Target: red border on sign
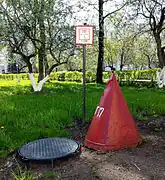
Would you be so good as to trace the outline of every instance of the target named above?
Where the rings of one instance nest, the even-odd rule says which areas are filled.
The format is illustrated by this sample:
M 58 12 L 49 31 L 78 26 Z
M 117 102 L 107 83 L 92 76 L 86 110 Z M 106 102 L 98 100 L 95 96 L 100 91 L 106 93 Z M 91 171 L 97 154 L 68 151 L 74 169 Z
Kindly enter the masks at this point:
M 78 25 L 76 26 L 75 27 L 75 46 L 84 45 L 94 45 L 94 26 L 92 25 Z M 78 27 L 92 27 L 92 44 L 88 43 L 89 44 L 80 43 L 76 43 L 76 28 Z

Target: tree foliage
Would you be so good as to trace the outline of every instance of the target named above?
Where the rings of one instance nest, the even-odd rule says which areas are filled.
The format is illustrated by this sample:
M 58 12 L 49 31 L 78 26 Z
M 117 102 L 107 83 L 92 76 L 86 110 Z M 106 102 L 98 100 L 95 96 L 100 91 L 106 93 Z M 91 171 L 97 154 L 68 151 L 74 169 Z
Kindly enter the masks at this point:
M 8 1 L 1 3 L 1 7 L 0 12 L 1 12 L 2 24 L 3 34 L 1 40 L 5 41 L 9 47 L 11 52 L 20 55 L 22 59 L 27 65 L 30 73 L 33 72 L 32 64 L 31 62 L 32 58 L 37 57 L 38 61 L 39 71 L 39 81 L 43 79 L 44 75 L 44 69 L 46 74 L 50 74 L 53 69 L 58 66 L 67 62 L 69 58 L 73 53 L 74 46 L 73 43 L 73 28 L 69 24 L 69 20 L 72 14 L 72 8 L 62 1 L 52 0 L 29 0 L 25 1 L 19 0 L 8 0 Z M 53 59 L 53 63 L 49 64 L 47 56 L 51 55 Z
M 151 32 L 152 35 L 155 41 L 156 45 L 157 52 L 157 56 L 159 61 L 159 67 L 161 67 L 161 68 L 165 66 L 165 54 L 164 49 L 165 51 L 165 46 L 163 45 L 163 41 L 165 26 L 164 27 L 165 13 L 165 1 L 163 0 L 134 0 L 131 5 L 132 11 L 129 12 L 130 15 L 132 20 L 136 21 L 136 22 L 140 28 L 140 31 L 147 32 Z M 140 22 L 139 20 L 140 18 Z

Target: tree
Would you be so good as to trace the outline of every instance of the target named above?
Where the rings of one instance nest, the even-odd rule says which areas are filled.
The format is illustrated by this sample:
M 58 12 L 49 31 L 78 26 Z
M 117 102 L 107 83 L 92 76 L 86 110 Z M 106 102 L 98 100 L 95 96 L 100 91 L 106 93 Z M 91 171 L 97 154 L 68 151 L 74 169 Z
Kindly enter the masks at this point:
M 3 25 L 4 33 L 1 39 L 7 42 L 7 44 L 10 48 L 12 53 L 20 55 L 22 59 L 26 64 L 28 68 L 34 91 L 40 91 L 43 85 L 49 78 L 50 73 L 52 72 L 54 68 L 62 64 L 67 63 L 68 59 L 73 55 L 74 46 L 73 41 L 73 28 L 69 24 L 69 19 L 71 16 L 71 7 L 66 5 L 63 1 L 47 0 L 35 0 L 33 1 L 29 0 L 25 1 L 19 0 L 9 0 L 5 3 L 1 3 L 1 17 L 3 14 Z M 38 57 L 39 73 L 39 79 L 38 77 L 39 84 L 38 89 L 34 81 L 32 64 L 32 60 L 34 57 Z M 51 55 L 53 59 L 53 64 L 48 65 L 47 55 Z M 44 79 L 44 72 L 45 71 L 46 76 Z
M 122 4 L 118 5 L 114 11 L 109 12 L 105 14 L 104 11 L 104 5 L 109 1 L 107 0 L 98 0 L 99 16 L 99 35 L 98 40 L 99 38 L 98 42 L 99 50 L 98 58 L 97 69 L 97 77 L 96 79 L 97 83 L 103 83 L 103 78 L 102 80 L 103 74 L 103 69 L 104 53 L 104 22 L 106 18 L 122 9 L 127 3 L 127 1 L 123 1 Z
M 165 4 L 164 0 L 134 0 L 131 7 L 132 9 L 131 14 L 130 12 L 129 15 L 139 26 L 141 31 L 149 31 L 151 32 L 156 44 L 157 54 L 159 65 L 160 68 L 162 68 L 162 70 L 160 74 L 158 76 L 158 83 L 159 87 L 163 87 L 165 84 L 165 50 L 165 46 L 163 46 L 164 32 L 165 28 L 164 24 L 165 18 Z M 140 17 L 141 21 L 138 21 Z
M 136 44 L 137 44 L 136 48 L 137 46 L 138 53 L 140 57 L 141 61 L 142 62 L 150 69 L 154 67 L 157 67 L 159 63 L 158 63 L 156 55 L 156 47 L 154 41 L 152 37 L 148 35 L 146 36 L 144 35 L 138 38 Z
M 120 70 L 122 70 L 127 64 L 127 67 L 131 66 L 131 68 L 136 69 L 142 69 L 147 68 L 147 66 L 151 67 L 156 67 L 157 65 L 157 59 L 155 56 L 156 51 L 155 50 L 155 44 L 154 40 L 149 32 L 143 29 L 139 28 L 138 27 L 134 21 L 131 21 L 124 9 L 119 12 L 109 17 L 109 20 L 107 24 L 107 29 L 110 29 L 109 35 L 110 39 L 114 39 L 115 41 L 119 42 L 118 61 L 119 66 L 120 64 Z
M 107 24 L 107 28 L 109 28 L 109 34 L 110 39 L 117 43 L 118 44 L 117 59 L 118 68 L 122 71 L 125 65 L 126 66 L 133 66 L 135 63 L 135 39 L 134 35 L 135 33 L 131 25 L 127 26 L 123 20 L 123 16 L 121 12 L 116 13 L 118 14 L 114 14 L 114 15 L 109 17 L 109 20 Z M 109 50 L 110 52 L 110 49 Z
M 164 53 L 165 47 L 162 43 L 163 35 L 165 28 L 164 24 L 165 16 L 165 4 L 164 0 L 149 0 L 151 1 L 145 0 L 138 0 L 133 3 L 133 4 L 136 8 L 136 17 L 138 14 L 138 16 L 143 18 L 143 25 L 144 23 L 147 29 L 148 27 L 150 31 L 151 31 L 156 43 L 158 60 L 159 60 L 159 67 L 162 68 L 165 66 L 165 51 Z
M 11 73 L 19 73 L 26 68 L 27 68 L 27 66 L 25 62 L 20 58 L 22 58 L 21 56 L 16 54 L 10 53 L 10 51 L 7 52 L 6 62 L 8 65 L 8 71 L 6 72 Z
M 104 63 L 108 66 L 112 68 L 114 68 L 114 66 L 116 63 L 118 59 L 119 49 L 120 43 L 115 40 L 105 39 L 104 47 L 104 51 L 105 57 Z
M 89 71 L 96 72 L 97 66 L 96 68 L 97 61 L 96 56 L 97 58 L 98 50 L 98 46 L 95 42 L 94 46 L 87 46 L 86 49 L 86 70 Z M 75 55 L 68 61 L 67 68 L 68 71 L 82 71 L 83 67 L 82 58 L 83 55 L 82 48 L 76 48 L 75 53 Z

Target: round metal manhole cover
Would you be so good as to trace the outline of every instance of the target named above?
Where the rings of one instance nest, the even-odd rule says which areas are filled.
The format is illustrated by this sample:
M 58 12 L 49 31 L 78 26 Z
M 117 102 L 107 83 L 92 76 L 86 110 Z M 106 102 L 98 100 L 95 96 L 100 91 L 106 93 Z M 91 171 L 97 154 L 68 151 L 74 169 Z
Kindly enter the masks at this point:
M 20 156 L 24 159 L 29 160 L 52 160 L 62 158 L 62 157 L 66 157 L 73 154 L 80 149 L 80 145 L 76 142 L 70 139 L 64 138 L 45 138 L 47 139 L 42 139 L 34 141 L 24 145 L 24 146 L 20 148 L 18 152 Z

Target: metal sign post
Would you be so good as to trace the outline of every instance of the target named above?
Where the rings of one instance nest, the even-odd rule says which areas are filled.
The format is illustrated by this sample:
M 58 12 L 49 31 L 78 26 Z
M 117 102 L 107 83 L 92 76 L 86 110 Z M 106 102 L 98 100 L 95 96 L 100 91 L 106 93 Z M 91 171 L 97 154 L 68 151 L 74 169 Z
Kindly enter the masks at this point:
M 83 101 L 83 122 L 85 122 L 86 116 L 86 45 L 83 45 L 83 95 L 82 93 Z
M 93 26 L 84 24 L 85 25 L 82 25 L 76 26 L 75 37 L 75 45 L 82 45 L 83 47 L 83 89 L 82 96 L 83 104 L 82 106 L 83 122 L 85 122 L 86 116 L 86 45 L 93 45 L 94 43 L 94 28 Z

